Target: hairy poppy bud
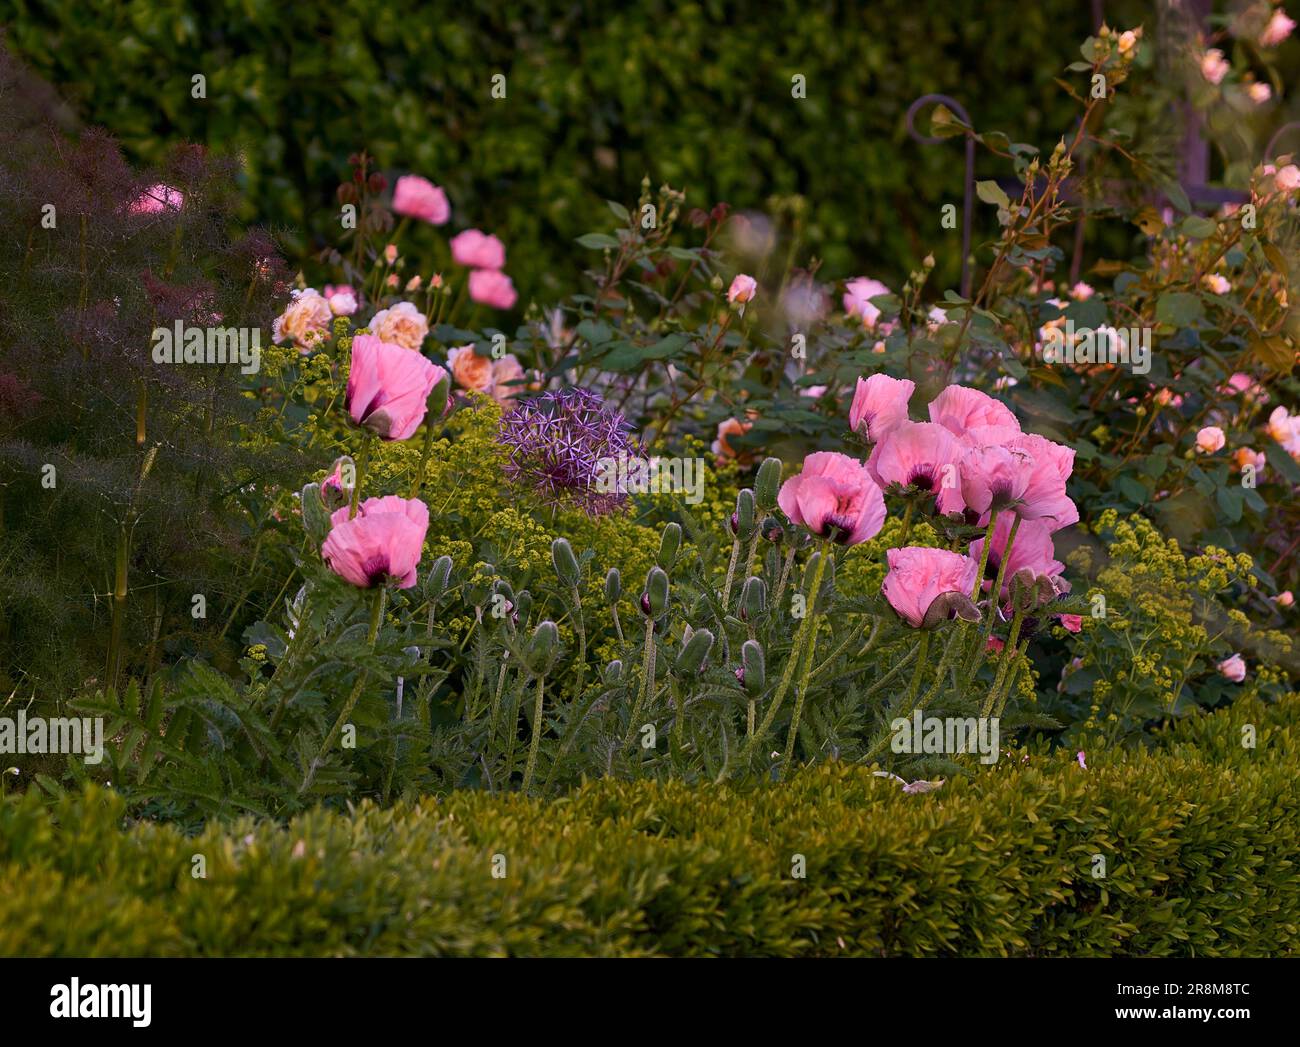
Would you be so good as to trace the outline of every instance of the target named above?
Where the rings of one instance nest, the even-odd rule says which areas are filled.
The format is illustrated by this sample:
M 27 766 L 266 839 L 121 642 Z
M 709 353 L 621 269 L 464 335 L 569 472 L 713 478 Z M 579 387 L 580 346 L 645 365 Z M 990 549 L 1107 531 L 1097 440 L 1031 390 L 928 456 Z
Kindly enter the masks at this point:
M 621 574 L 617 568 L 611 568 L 607 573 L 604 584 L 604 596 L 607 604 L 611 606 L 617 603 L 621 595 Z
M 620 681 L 623 675 L 623 663 L 619 660 L 615 660 L 610 662 L 603 672 L 602 677 L 606 684 L 614 684 Z
M 778 544 L 784 539 L 784 531 L 778 520 L 775 517 L 769 516 L 764 518 L 760 526 L 760 533 L 764 539 L 773 544 Z
M 758 470 L 754 489 L 757 507 L 764 512 L 770 511 L 776 507 L 783 465 L 781 458 L 769 457 L 763 461 Z
M 714 643 L 713 633 L 707 629 L 695 630 L 684 642 L 676 661 L 676 668 L 680 675 L 694 675 L 700 671 Z
M 577 586 L 580 579 L 580 572 L 578 563 L 570 544 L 565 538 L 557 538 L 553 541 L 551 549 L 554 567 L 559 581 L 568 588 L 573 588 Z
M 733 530 L 736 536 L 742 540 L 748 540 L 753 534 L 756 521 L 755 516 L 756 509 L 754 492 L 749 489 L 742 489 L 737 497 L 736 510 L 733 518 L 735 522 Z
M 438 558 L 431 567 L 427 575 L 423 586 L 425 598 L 436 603 L 447 590 L 453 563 L 450 556 L 444 555 Z
M 646 610 L 646 603 L 648 599 L 649 609 L 645 612 L 656 618 L 661 617 L 667 609 L 669 586 L 669 580 L 667 574 L 658 566 L 651 568 L 647 576 L 646 592 L 643 597 L 643 610 Z
M 742 664 L 738 677 L 746 692 L 751 695 L 756 695 L 762 692 L 765 686 L 765 660 L 762 646 L 756 640 L 748 640 L 742 645 L 741 652 Z
M 671 522 L 664 527 L 656 563 L 666 571 L 671 570 L 680 548 L 682 536 L 682 529 L 679 523 Z
M 554 621 L 546 620 L 538 625 L 531 636 L 526 653 L 529 666 L 534 672 L 543 672 L 548 668 L 558 643 L 558 630 Z
M 304 529 L 309 537 L 318 544 L 324 541 L 331 529 L 329 513 L 323 503 L 321 485 L 314 482 L 305 485 L 300 494 L 300 499 Z
M 742 586 L 740 601 L 740 617 L 745 621 L 751 621 L 766 610 L 767 586 L 761 577 L 749 577 Z
M 435 385 L 427 400 L 426 424 L 430 425 L 442 418 L 446 411 L 449 399 L 451 377 L 444 371 L 443 375 Z

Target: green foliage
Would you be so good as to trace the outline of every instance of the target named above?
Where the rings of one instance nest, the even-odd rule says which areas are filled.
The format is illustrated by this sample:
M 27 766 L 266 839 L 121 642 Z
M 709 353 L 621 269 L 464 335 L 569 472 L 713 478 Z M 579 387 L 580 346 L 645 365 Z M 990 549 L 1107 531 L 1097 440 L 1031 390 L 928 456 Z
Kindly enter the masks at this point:
M 122 799 L 96 788 L 43 807 L 34 794 L 0 804 L 0 955 L 799 955 L 1283 956 L 1300 951 L 1300 898 L 1294 864 L 1299 846 L 1296 695 L 1276 707 L 1245 701 L 1227 712 L 1185 720 L 1158 751 L 1089 753 L 1087 771 L 1065 755 L 1007 759 L 972 781 L 950 781 L 938 794 L 906 795 L 894 783 L 841 763 L 806 770 L 782 786 L 692 788 L 683 784 L 592 782 L 560 802 L 473 792 L 345 813 L 314 810 L 280 826 L 245 820 L 190 836 L 148 823 L 124 824 Z M 1247 721 L 1259 729 L 1256 748 L 1242 748 L 1240 728 Z M 793 877 L 797 854 L 806 865 L 804 878 Z
M 197 18 L 181 0 L 140 0 L 124 8 L 47 0 L 0 12 L 14 47 L 66 93 L 85 119 L 109 127 L 137 159 L 154 162 L 161 142 L 177 137 L 245 155 L 249 218 L 297 232 L 290 247 L 304 256 L 339 229 L 334 193 L 350 154 L 366 147 L 390 173 L 418 172 L 447 187 L 456 225 L 479 225 L 487 214 L 510 250 L 510 269 L 524 297 L 553 298 L 573 287 L 579 257 L 564 247 L 589 230 L 609 199 L 630 204 L 642 175 L 689 187 L 699 207 L 724 199 L 748 208 L 774 195 L 781 199 L 787 227 L 839 277 L 851 276 L 865 257 L 891 276 L 904 272 L 917 242 L 936 230 L 940 204 L 961 199 L 962 168 L 959 145 L 920 146 L 904 138 L 903 115 L 914 98 L 928 91 L 954 92 L 984 123 L 1052 134 L 1069 116 L 1052 78 L 1091 27 L 1087 5 L 1058 0 L 1002 17 L 974 0 L 923 6 L 902 0 L 853 6 L 785 0 L 744 15 L 725 6 L 657 1 L 618 8 L 519 1 L 478 5 L 360 0 L 304 9 L 266 0 L 221 0 Z M 1108 4 L 1111 21 L 1136 23 L 1150 15 L 1146 4 Z M 507 98 L 493 99 L 491 77 L 499 71 L 507 77 Z M 190 96 L 195 72 L 207 76 L 206 99 Z M 944 275 L 956 280 L 959 231 Z M 806 79 L 806 99 L 791 97 L 795 74 Z
M 1103 513 L 1094 528 L 1105 542 L 1104 550 L 1083 546 L 1070 556 L 1071 566 L 1096 579 L 1078 635 L 1055 629 L 1058 638 L 1064 638 L 1073 659 L 1065 668 L 1058 691 L 1043 701 L 1044 710 L 1075 726 L 1071 734 L 1083 737 L 1130 738 L 1152 722 L 1186 716 L 1193 710 L 1257 697 L 1276 698 L 1288 689 L 1287 667 L 1294 665 L 1293 638 L 1281 630 L 1253 625 L 1242 608 L 1253 608 L 1258 590 L 1249 556 L 1209 547 L 1202 553 L 1187 557 L 1174 539 L 1164 537 L 1152 523 L 1139 515 L 1123 520 L 1112 510 Z M 1219 662 L 1240 651 L 1247 661 L 1247 678 L 1241 683 L 1230 682 L 1216 669 Z

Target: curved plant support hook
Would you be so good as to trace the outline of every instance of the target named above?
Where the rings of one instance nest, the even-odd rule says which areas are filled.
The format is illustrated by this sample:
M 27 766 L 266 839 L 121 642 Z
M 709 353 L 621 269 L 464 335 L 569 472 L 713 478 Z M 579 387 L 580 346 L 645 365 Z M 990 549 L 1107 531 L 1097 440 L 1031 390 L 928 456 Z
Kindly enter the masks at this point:
M 961 295 L 969 301 L 971 292 L 970 254 L 971 250 L 971 232 L 973 217 L 975 143 L 971 134 L 966 135 L 963 217 Z M 906 115 L 906 127 L 909 135 L 922 144 L 934 144 L 944 140 L 939 137 L 922 135 L 915 129 L 915 117 L 919 110 L 928 104 L 942 104 L 952 111 L 968 128 L 973 126 L 968 114 L 961 104 L 949 96 L 941 94 L 926 94 L 916 99 L 909 108 Z
M 1291 121 L 1279 127 L 1270 139 L 1264 151 L 1264 159 L 1266 162 L 1272 159 L 1274 155 L 1274 149 L 1279 139 L 1287 132 L 1293 130 L 1300 129 L 1300 121 Z

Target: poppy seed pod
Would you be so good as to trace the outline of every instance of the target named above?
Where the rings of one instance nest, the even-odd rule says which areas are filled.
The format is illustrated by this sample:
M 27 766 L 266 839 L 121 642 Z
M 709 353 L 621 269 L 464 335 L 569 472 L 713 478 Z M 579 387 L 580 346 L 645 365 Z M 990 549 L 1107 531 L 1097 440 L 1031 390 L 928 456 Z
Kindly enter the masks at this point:
M 561 584 L 572 589 L 578 585 L 580 578 L 580 572 L 578 563 L 570 543 L 565 538 L 557 538 L 553 541 L 551 549 L 554 567 L 558 578 Z
M 301 509 L 304 529 L 309 537 L 317 544 L 321 543 L 329 533 L 331 527 L 330 516 L 322 500 L 321 485 L 315 482 L 306 484 L 300 494 Z
M 607 604 L 611 606 L 617 603 L 621 595 L 621 574 L 617 568 L 611 568 L 607 573 L 604 584 L 604 596 Z
M 558 644 L 558 630 L 554 621 L 546 620 L 538 625 L 531 636 L 526 653 L 529 666 L 534 672 L 543 672 L 548 669 Z
M 756 522 L 756 509 L 754 493 L 751 489 L 742 489 L 739 493 L 736 504 L 734 532 L 740 540 L 748 540 L 753 534 Z
M 684 641 L 676 662 L 676 668 L 679 674 L 692 675 L 700 672 L 706 659 L 712 648 L 714 641 L 713 633 L 706 628 L 695 631 Z
M 646 591 L 643 595 L 642 606 L 646 613 L 655 618 L 661 617 L 666 611 L 668 602 L 669 582 L 667 574 L 658 566 L 651 568 L 647 576 Z
M 682 529 L 679 523 L 671 522 L 664 527 L 656 563 L 666 571 L 671 570 L 681 546 Z
M 431 567 L 426 577 L 424 585 L 424 597 L 435 604 L 443 596 L 447 589 L 453 564 L 451 556 L 443 555 L 437 559 Z
M 742 588 L 740 600 L 740 615 L 743 621 L 751 621 L 766 610 L 767 586 L 763 579 L 758 577 L 750 577 L 745 582 Z
M 765 660 L 762 646 L 756 640 L 748 640 L 742 645 L 741 652 L 742 665 L 741 670 L 741 682 L 747 694 L 756 695 L 762 692 L 765 687 Z
M 779 488 L 783 466 L 781 459 L 773 457 L 767 457 L 758 469 L 754 488 L 756 503 L 761 511 L 767 512 L 776 507 Z

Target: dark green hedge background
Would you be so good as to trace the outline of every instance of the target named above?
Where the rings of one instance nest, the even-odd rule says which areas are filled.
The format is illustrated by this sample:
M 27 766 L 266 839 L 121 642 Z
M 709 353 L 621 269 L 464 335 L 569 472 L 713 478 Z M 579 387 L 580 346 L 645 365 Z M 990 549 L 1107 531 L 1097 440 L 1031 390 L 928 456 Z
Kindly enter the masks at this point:
M 981 128 L 1006 130 L 1014 139 L 1049 145 L 1072 120 L 1073 105 L 1054 82 L 1091 28 L 1092 4 L 1082 0 L 992 4 L 981 0 L 888 0 L 860 3 L 772 0 L 763 3 L 575 2 L 424 3 L 419 0 L 348 0 L 325 4 L 259 0 L 97 2 L 0 0 L 10 45 L 58 88 L 86 121 L 108 127 L 140 162 L 156 159 L 175 141 L 191 140 L 243 154 L 249 195 L 247 216 L 278 229 L 291 256 L 318 249 L 338 228 L 334 191 L 352 151 L 368 148 L 390 174 L 414 170 L 448 188 L 455 227 L 475 226 L 502 234 L 523 300 L 568 292 L 586 253 L 570 244 L 575 235 L 610 222 L 603 199 L 635 200 L 643 173 L 689 191 L 688 204 L 763 207 L 771 194 L 801 194 L 807 199 L 806 247 L 821 253 L 832 278 L 868 271 L 895 282 L 940 240 L 939 205 L 961 200 L 962 150 L 958 142 L 923 147 L 905 136 L 904 113 L 915 96 L 936 90 L 958 97 Z M 1154 4 L 1106 3 L 1111 24 L 1154 26 Z M 953 283 L 959 266 L 959 233 L 953 231 L 937 275 Z M 207 76 L 207 100 L 191 99 L 191 76 Z M 507 75 L 507 99 L 491 99 L 491 77 Z M 806 76 L 807 100 L 791 99 L 791 76 Z

